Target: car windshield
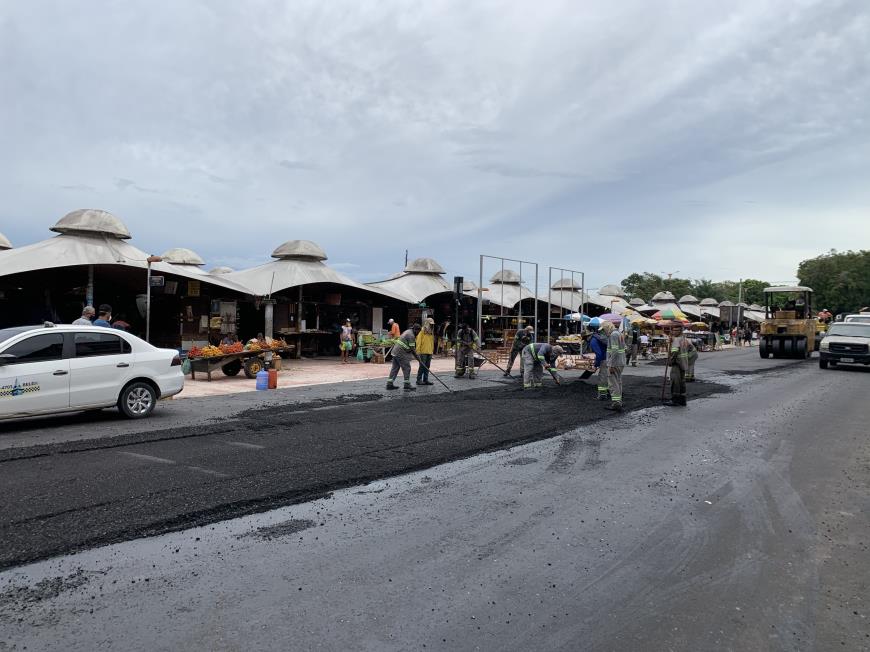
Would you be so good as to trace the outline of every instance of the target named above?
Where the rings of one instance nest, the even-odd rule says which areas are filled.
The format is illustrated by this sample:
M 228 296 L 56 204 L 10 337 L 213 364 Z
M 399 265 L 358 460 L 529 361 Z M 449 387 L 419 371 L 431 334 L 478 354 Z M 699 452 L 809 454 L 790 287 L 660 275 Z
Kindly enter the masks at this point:
M 829 335 L 835 335 L 857 337 L 870 338 L 870 324 L 851 322 L 832 325 L 828 332 Z
M 866 323 L 870 324 L 870 315 L 857 315 L 853 316 L 846 317 L 846 323 L 851 323 L 855 322 L 860 323 Z
M 24 326 L 20 327 L 16 327 L 3 329 L 0 329 L 0 344 L 18 335 L 41 327 L 35 326 Z

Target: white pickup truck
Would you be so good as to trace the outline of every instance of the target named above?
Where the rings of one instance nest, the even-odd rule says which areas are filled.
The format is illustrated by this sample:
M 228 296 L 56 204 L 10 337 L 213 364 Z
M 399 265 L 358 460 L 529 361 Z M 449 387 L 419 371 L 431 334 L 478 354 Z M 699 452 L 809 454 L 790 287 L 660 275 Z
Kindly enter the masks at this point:
M 870 324 L 862 321 L 845 321 L 838 323 L 832 324 L 821 341 L 819 352 L 819 366 L 823 369 L 841 364 L 859 364 L 870 365 Z

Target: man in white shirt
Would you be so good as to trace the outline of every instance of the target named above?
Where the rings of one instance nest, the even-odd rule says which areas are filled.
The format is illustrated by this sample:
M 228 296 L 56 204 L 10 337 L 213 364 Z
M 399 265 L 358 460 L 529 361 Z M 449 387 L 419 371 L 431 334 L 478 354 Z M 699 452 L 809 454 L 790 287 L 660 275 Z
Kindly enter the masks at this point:
M 88 305 L 84 307 L 82 313 L 81 317 L 73 321 L 71 325 L 93 325 L 92 320 L 96 313 L 93 306 Z

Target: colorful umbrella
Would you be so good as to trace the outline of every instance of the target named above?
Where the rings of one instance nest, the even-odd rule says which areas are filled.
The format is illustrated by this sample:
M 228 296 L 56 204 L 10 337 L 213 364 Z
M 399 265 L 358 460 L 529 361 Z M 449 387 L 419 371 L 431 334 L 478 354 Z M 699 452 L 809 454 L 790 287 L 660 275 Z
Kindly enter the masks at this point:
M 665 309 L 657 312 L 652 315 L 653 319 L 660 320 L 674 320 L 684 322 L 689 322 L 688 317 L 681 311 L 677 309 Z
M 603 321 L 608 321 L 617 324 L 621 324 L 622 320 L 622 316 L 611 313 L 606 313 L 599 316 L 599 319 Z

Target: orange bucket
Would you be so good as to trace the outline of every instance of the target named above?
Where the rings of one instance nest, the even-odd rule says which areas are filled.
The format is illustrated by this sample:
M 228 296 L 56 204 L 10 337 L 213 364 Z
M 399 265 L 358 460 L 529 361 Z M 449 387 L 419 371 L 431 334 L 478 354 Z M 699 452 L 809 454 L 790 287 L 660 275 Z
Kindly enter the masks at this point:
M 278 371 L 274 369 L 268 369 L 268 389 L 276 389 L 278 385 Z

